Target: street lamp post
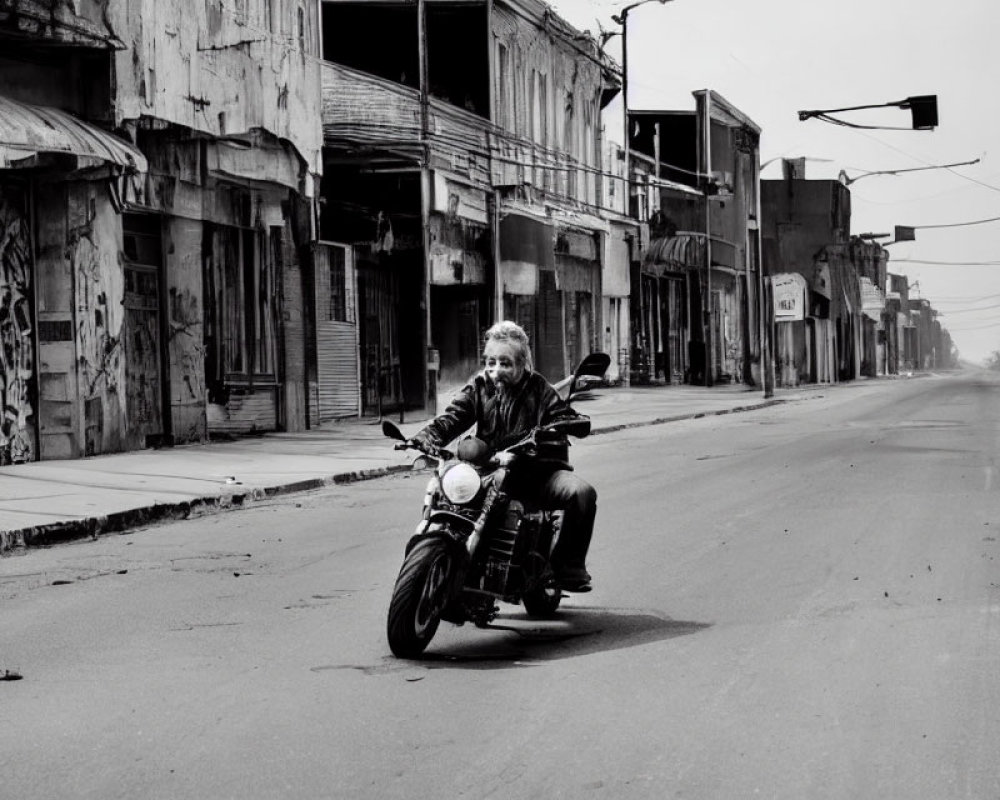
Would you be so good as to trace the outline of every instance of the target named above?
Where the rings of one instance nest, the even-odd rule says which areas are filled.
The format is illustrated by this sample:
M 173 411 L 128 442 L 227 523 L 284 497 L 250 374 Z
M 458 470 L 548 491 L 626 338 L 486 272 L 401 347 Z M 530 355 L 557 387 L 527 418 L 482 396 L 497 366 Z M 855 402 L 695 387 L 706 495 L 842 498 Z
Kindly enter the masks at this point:
M 618 14 L 612 15 L 612 20 L 621 27 L 622 51 L 622 90 L 623 112 L 623 125 L 624 139 L 623 144 L 625 177 L 624 182 L 625 192 L 625 213 L 630 215 L 631 203 L 630 139 L 630 134 L 628 96 L 628 64 L 627 29 L 628 13 L 634 8 L 652 2 L 664 4 L 671 0 L 640 0 L 622 8 Z M 657 173 L 659 168 L 657 163 L 656 167 Z
M 802 110 L 798 111 L 799 120 L 817 119 L 834 124 L 857 128 L 881 129 L 885 126 L 862 125 L 850 122 L 831 116 L 831 114 L 851 111 L 889 107 L 895 107 L 911 110 L 912 130 L 933 130 L 938 124 L 937 95 L 923 95 L 907 97 L 903 100 L 886 103 L 861 105 L 841 108 L 820 110 Z

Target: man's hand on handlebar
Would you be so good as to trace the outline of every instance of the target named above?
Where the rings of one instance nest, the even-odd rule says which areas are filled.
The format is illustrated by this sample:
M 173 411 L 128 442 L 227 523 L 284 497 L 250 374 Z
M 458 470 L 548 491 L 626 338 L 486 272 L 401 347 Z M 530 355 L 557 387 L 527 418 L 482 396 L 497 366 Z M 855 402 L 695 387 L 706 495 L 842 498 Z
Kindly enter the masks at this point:
M 496 465 L 500 467 L 507 467 L 516 459 L 516 453 L 508 451 L 501 451 L 494 455 L 493 460 Z

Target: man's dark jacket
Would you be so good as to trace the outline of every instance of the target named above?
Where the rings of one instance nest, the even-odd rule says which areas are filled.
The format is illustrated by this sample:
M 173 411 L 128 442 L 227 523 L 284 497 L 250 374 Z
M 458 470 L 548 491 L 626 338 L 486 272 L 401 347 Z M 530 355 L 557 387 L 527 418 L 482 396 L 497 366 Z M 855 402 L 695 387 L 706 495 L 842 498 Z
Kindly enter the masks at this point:
M 441 414 L 413 438 L 442 447 L 473 426 L 477 426 L 476 436 L 484 441 L 494 451 L 510 446 L 521 439 L 535 427 L 564 419 L 575 419 L 581 417 L 561 398 L 553 387 L 538 373 L 526 371 L 519 385 L 511 388 L 505 398 L 496 385 L 484 371 L 477 374 L 469 381 Z M 540 448 L 538 460 L 550 463 L 554 466 L 568 466 L 568 443 L 563 436 L 557 441 Z

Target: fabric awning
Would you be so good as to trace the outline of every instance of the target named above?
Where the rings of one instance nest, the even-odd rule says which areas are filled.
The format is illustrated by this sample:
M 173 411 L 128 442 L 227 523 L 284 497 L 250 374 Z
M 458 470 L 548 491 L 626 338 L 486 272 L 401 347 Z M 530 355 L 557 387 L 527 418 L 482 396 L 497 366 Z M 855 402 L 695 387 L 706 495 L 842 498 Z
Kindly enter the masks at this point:
M 643 266 L 659 265 L 668 269 L 679 270 L 704 267 L 704 238 L 688 234 L 677 234 L 679 235 L 653 238 L 643 256 Z
M 10 154 L 3 154 L 4 150 L 15 151 L 13 158 L 21 158 L 40 153 L 60 153 L 92 158 L 142 172 L 148 169 L 146 158 L 134 145 L 92 124 L 81 120 L 69 113 L 55 108 L 24 103 L 0 95 L 0 167 L 10 159 Z

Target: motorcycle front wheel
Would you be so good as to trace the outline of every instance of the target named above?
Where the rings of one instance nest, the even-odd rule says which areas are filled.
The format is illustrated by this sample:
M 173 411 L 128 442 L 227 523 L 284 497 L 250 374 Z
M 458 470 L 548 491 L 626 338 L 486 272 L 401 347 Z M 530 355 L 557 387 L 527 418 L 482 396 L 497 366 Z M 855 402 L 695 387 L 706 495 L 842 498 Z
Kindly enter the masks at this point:
M 443 609 L 447 603 L 449 578 L 452 560 L 447 543 L 441 540 L 430 539 L 418 543 L 405 558 L 394 587 L 387 620 L 387 638 L 392 653 L 399 658 L 416 658 L 423 652 L 437 631 Z

